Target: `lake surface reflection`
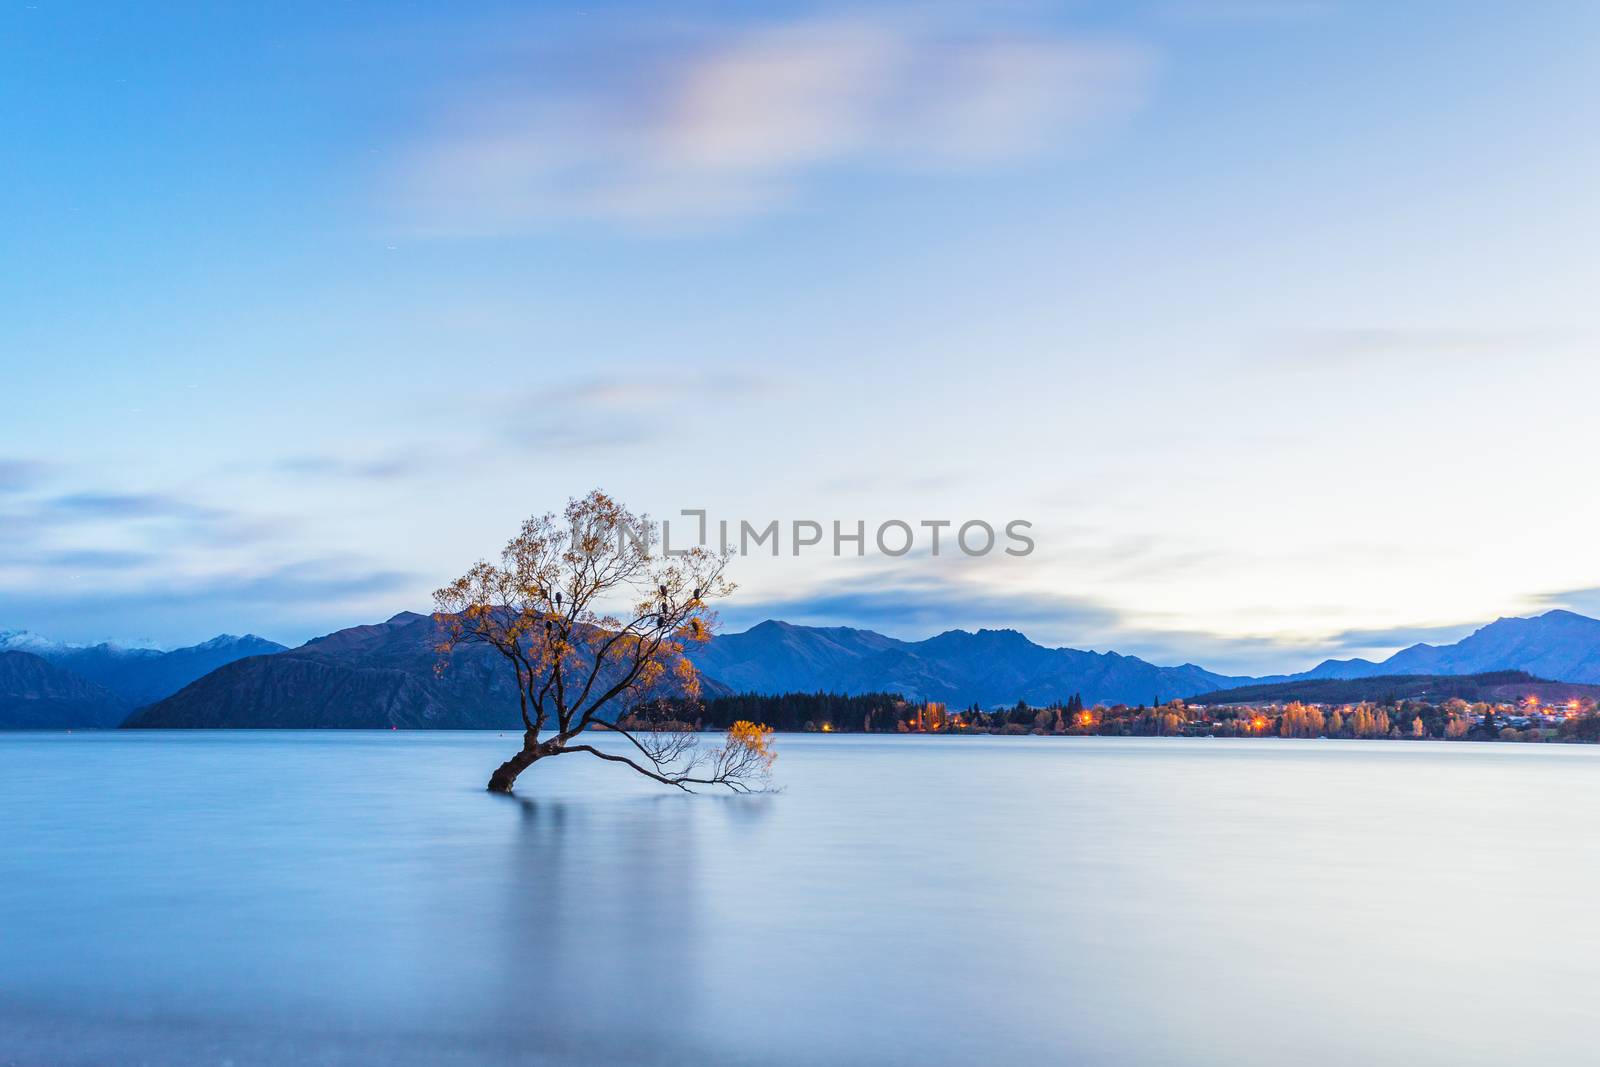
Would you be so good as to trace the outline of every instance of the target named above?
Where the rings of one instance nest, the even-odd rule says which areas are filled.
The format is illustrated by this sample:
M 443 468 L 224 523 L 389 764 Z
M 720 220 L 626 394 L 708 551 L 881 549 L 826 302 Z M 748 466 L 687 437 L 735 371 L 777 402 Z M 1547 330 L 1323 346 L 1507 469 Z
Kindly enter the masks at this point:
M 1562 746 L 1078 738 L 779 737 L 779 796 L 680 796 L 600 761 L 573 756 L 536 765 L 515 800 L 486 795 L 481 782 L 516 741 L 495 733 L 144 733 L 0 736 L 0 1064 L 980 1063 L 1259 1064 L 1593 1062 L 1589 1008 L 1600 997 L 1599 749 Z

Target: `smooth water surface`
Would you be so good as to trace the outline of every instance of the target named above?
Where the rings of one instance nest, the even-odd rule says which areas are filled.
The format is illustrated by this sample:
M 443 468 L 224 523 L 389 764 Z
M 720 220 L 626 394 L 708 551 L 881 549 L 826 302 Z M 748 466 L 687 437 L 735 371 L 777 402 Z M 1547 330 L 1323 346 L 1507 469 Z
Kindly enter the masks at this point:
M 1591 1007 L 1600 997 L 1600 866 L 1593 827 L 1600 812 L 1600 749 L 1559 746 L 1076 738 L 780 737 L 779 796 L 683 796 L 581 755 L 537 764 L 514 800 L 485 794 L 481 783 L 516 740 L 491 733 L 138 733 L 0 736 L 0 1064 L 974 1064 L 1593 1063 Z

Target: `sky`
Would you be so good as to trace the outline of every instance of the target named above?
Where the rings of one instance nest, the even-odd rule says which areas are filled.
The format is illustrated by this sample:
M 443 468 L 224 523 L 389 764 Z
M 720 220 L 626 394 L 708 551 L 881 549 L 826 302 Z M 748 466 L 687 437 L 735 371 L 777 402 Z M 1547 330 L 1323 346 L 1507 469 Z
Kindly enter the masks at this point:
M 1028 557 L 803 553 L 736 559 L 723 623 L 736 630 L 768 616 L 921 638 L 950 628 L 1015 627 L 1038 641 L 1257 674 L 1454 638 L 1496 617 L 1564 607 L 1600 613 L 1600 499 L 1592 490 L 1599 346 L 1600 6 L 1580 0 L 1541 3 L 1177 0 L 1050 4 L 63 4 L 39 0 L 0 13 L 0 625 L 67 639 L 183 644 L 248 631 L 289 643 L 430 604 L 429 592 L 501 546 L 522 519 L 599 486 L 653 516 L 704 508 L 713 521 L 1029 521 L 1036 548 Z

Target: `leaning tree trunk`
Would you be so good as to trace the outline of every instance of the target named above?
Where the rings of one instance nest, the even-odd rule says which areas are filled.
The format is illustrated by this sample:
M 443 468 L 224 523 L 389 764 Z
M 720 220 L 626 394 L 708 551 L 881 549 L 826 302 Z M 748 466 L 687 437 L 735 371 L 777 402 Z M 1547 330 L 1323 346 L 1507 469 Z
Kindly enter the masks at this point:
M 498 767 L 492 775 L 487 785 L 488 791 L 505 794 L 510 793 L 518 776 L 536 761 L 549 752 L 538 743 L 537 734 L 533 731 L 528 731 L 524 737 L 524 744 L 522 750 Z

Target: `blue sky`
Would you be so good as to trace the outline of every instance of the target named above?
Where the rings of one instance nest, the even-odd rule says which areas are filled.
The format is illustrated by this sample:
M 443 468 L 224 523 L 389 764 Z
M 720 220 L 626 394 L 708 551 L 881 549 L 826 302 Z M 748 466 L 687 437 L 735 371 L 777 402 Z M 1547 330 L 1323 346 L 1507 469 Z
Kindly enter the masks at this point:
M 0 10 L 0 172 L 10 206 L 0 222 L 0 629 L 178 643 L 249 629 L 287 642 L 427 604 L 427 592 L 500 544 L 521 518 L 598 485 L 657 515 L 697 506 L 729 518 L 1032 520 L 1039 549 L 1028 559 L 741 559 L 728 624 L 773 615 L 917 637 L 955 626 L 1012 625 L 1039 640 L 1246 672 L 1297 668 L 1327 655 L 1380 654 L 1420 638 L 1449 638 L 1499 614 L 1600 606 L 1593 476 L 1600 102 L 1595 5 L 1194 0 L 1142 4 L 624 5 L 61 5 L 41 1 Z

